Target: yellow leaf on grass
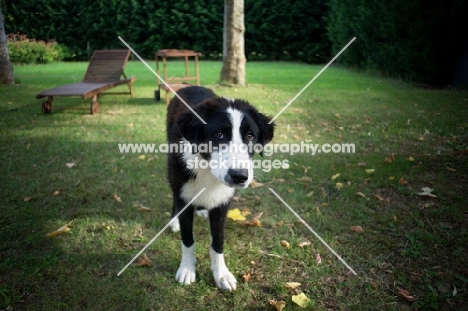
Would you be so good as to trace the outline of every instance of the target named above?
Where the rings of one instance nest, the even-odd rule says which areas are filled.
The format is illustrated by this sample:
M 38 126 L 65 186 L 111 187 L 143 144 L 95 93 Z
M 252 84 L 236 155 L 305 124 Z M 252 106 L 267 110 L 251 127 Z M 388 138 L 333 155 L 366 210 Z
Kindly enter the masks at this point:
M 281 301 L 269 300 L 270 305 L 275 306 L 277 311 L 282 311 L 283 309 L 286 305 L 287 304 L 283 301 Z
M 292 248 L 291 247 L 288 241 L 284 240 L 283 240 L 280 242 L 282 246 L 288 249 Z
M 70 163 L 65 163 L 65 164 L 68 168 L 72 168 L 76 166 L 77 165 L 73 162 L 68 162 Z
M 375 169 L 367 169 L 364 171 L 368 174 L 371 174 L 375 172 Z
M 340 182 L 338 182 L 335 184 L 335 188 L 339 190 L 343 187 L 343 184 Z
M 300 294 L 292 296 L 292 301 L 301 307 L 304 308 L 309 304 L 310 300 L 304 293 L 300 293 Z
M 318 265 L 322 263 L 322 260 L 320 254 L 315 254 L 315 260 Z
M 238 208 L 234 208 L 236 209 L 229 210 L 227 216 L 229 218 L 235 221 L 245 221 L 246 219 L 242 214 L 240 210 Z
M 135 264 L 137 266 L 144 266 L 151 267 L 153 263 L 152 262 L 147 256 L 146 254 L 143 254 L 140 258 Z
M 146 155 L 143 154 L 143 155 L 138 156 L 138 159 L 141 160 L 145 160 L 146 159 Z
M 340 176 L 340 174 L 338 173 L 334 175 L 330 178 L 333 180 L 334 180 Z
M 71 230 L 68 226 L 70 223 L 66 225 L 65 225 L 54 231 L 50 232 L 45 235 L 48 237 L 52 237 L 63 234 Z
M 54 196 L 58 196 L 60 193 L 60 189 L 56 190 L 52 195 Z
M 361 192 L 356 192 L 356 195 L 360 197 L 364 197 L 363 198 L 367 196 L 363 193 Z
M 294 289 L 300 286 L 302 284 L 298 282 L 286 282 L 286 287 L 292 289 Z

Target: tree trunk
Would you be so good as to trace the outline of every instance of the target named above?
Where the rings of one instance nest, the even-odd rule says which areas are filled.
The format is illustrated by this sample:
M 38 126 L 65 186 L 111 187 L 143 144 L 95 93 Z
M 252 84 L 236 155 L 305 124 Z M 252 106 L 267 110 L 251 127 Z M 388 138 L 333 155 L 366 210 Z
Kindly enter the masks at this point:
M 8 49 L 7 45 L 7 41 L 4 26 L 4 22 L 2 10 L 2 3 L 0 0 L 0 84 L 14 84 L 13 68 L 9 59 Z
M 246 61 L 244 47 L 244 35 L 245 31 L 244 20 L 244 0 L 224 0 L 224 19 L 223 42 L 223 64 L 220 75 L 220 84 L 229 85 L 243 86 L 246 84 L 245 75 L 245 67 Z

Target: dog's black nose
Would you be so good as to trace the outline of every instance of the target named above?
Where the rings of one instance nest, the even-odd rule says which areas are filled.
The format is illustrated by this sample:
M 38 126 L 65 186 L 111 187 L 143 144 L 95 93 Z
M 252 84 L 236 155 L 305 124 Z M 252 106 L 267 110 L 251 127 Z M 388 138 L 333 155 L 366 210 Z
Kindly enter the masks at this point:
M 236 184 L 240 184 L 246 182 L 248 178 L 248 170 L 246 169 L 229 169 L 228 174 L 232 181 Z

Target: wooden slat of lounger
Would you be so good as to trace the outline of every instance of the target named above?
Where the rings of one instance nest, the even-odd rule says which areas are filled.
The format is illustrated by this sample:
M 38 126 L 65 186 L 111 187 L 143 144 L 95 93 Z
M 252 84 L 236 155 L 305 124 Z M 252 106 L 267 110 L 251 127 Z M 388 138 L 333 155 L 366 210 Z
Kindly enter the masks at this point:
M 83 77 L 83 82 L 95 82 L 114 81 L 118 81 L 122 74 L 128 58 L 130 54 L 130 50 L 97 50 L 93 55 L 84 78 Z

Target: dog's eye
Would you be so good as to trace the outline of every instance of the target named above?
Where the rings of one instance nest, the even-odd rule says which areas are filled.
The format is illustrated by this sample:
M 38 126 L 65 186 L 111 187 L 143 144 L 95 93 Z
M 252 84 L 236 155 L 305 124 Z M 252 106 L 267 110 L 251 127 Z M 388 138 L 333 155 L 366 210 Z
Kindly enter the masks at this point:
M 223 132 L 220 131 L 216 133 L 217 138 L 222 139 L 224 138 L 224 136 Z
M 248 135 L 247 133 L 246 139 L 249 141 L 253 141 L 255 137 L 253 134 L 249 133 Z

